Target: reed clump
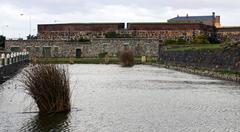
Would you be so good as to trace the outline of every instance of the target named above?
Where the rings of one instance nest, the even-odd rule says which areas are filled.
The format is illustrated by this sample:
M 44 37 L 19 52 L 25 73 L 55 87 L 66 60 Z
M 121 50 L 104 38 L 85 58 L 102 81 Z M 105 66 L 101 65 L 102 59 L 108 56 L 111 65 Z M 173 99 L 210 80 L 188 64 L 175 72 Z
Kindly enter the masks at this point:
M 37 105 L 40 114 L 49 114 L 61 112 L 66 112 L 66 113 L 70 112 L 71 108 L 70 94 L 69 75 L 68 71 L 65 67 L 51 64 L 47 65 L 39 64 L 41 65 L 34 65 L 24 72 L 23 84 L 25 85 L 25 89 L 27 92 L 34 100 Z
M 123 67 L 130 67 L 134 66 L 134 56 L 133 51 L 129 50 L 125 50 L 120 54 L 120 58 L 121 64 Z

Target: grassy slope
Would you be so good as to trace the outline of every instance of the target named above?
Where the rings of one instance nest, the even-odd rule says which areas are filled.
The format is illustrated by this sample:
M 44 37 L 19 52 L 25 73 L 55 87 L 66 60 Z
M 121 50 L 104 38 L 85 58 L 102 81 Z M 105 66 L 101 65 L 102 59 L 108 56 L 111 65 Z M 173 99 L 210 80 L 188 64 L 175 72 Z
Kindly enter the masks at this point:
M 198 45 L 194 44 L 190 44 L 192 45 L 170 45 L 166 46 L 166 49 L 164 50 L 169 51 L 190 51 L 205 50 L 211 50 L 223 48 L 221 47 L 224 45 L 220 44 L 196 44 Z
M 73 62 L 77 64 L 100 64 L 105 63 L 105 62 L 104 58 L 38 58 L 36 62 L 37 63 L 41 63 L 46 64 L 44 63 L 50 64 L 48 63 L 53 64 L 69 64 L 67 63 Z M 120 62 L 118 58 L 109 58 L 109 64 L 119 64 Z M 141 63 L 141 58 L 134 58 L 135 63 Z

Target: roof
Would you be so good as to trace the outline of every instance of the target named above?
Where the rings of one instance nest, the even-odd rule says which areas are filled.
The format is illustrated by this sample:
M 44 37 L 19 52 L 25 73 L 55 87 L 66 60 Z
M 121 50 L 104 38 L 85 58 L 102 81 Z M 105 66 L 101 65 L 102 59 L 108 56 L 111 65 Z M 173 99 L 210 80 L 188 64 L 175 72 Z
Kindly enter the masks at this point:
M 240 27 L 220 27 L 222 28 L 217 28 L 218 32 L 240 32 Z
M 117 23 L 111 22 L 113 23 L 60 23 L 46 24 L 38 24 L 38 26 L 48 26 L 61 25 L 113 25 L 126 24 L 124 23 L 119 23 L 115 22 Z
M 204 24 L 198 23 L 128 23 L 128 30 L 206 30 L 210 28 L 212 27 Z
M 212 20 L 213 18 L 213 16 L 185 16 L 183 17 L 179 16 L 168 20 L 169 21 L 197 21 Z

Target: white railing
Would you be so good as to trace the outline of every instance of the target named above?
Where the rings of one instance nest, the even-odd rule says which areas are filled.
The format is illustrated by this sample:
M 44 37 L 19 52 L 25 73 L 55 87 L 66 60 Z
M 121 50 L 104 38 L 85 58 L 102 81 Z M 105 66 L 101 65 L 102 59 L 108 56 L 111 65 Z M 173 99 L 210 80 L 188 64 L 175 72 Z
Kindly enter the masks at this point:
M 29 59 L 29 52 L 14 52 L 12 53 L 4 53 L 0 54 L 0 67 L 12 64 L 19 62 L 24 61 Z

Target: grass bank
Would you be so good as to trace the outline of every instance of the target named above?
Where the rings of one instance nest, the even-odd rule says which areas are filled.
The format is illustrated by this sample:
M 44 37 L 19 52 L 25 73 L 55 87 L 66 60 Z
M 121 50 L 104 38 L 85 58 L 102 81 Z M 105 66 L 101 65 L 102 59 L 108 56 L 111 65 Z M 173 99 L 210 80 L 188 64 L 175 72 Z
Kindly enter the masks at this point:
M 176 64 L 169 63 L 165 64 L 162 60 L 162 62 L 160 62 L 152 65 L 156 66 L 179 71 L 187 73 L 210 77 L 223 80 L 231 81 L 235 82 L 240 83 L 240 71 L 236 71 L 227 69 L 218 69 L 214 68 L 198 67 L 187 66 Z
M 72 64 L 70 63 L 79 64 L 119 64 L 120 62 L 121 61 L 117 58 L 116 57 L 112 58 L 107 58 L 109 59 L 101 58 L 38 58 L 34 61 L 32 61 L 32 63 L 43 64 Z M 137 64 L 142 64 L 141 59 L 140 57 L 135 57 L 134 59 L 134 63 Z M 156 62 L 156 58 L 149 57 L 148 60 L 148 62 Z
M 192 51 L 207 50 L 214 50 L 223 48 L 224 45 L 222 44 L 191 44 L 187 45 L 169 45 L 165 46 L 165 51 Z

